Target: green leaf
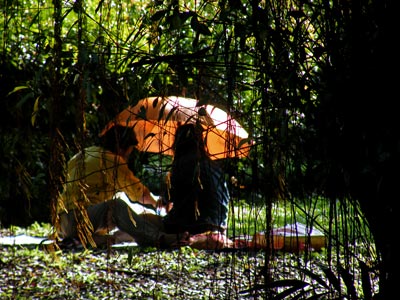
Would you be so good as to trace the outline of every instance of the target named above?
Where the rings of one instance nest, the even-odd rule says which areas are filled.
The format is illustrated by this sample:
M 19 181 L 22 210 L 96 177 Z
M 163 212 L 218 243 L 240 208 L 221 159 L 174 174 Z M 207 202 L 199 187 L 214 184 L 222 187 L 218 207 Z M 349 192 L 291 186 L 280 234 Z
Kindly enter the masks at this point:
M 348 294 L 352 300 L 357 298 L 357 296 L 356 288 L 354 284 L 354 279 L 352 275 L 349 270 L 344 268 L 340 266 L 339 269 L 340 274 L 346 286 Z
M 250 144 L 251 146 L 252 142 L 252 139 L 250 138 L 246 138 L 241 140 L 240 141 L 238 145 L 238 148 L 240 148 L 245 144 Z
M 211 35 L 211 32 L 208 27 L 204 24 L 199 22 L 196 16 L 193 16 L 191 20 L 191 27 L 194 31 L 207 36 Z
M 329 281 L 335 289 L 337 292 L 341 291 L 341 287 L 340 280 L 332 271 L 332 270 L 327 267 L 321 267 L 321 268 L 325 275 L 328 279 Z
M 17 102 L 15 107 L 19 109 L 21 109 L 21 107 L 25 104 L 28 99 L 33 98 L 34 94 L 33 92 L 29 92 L 29 93 L 23 95 L 23 97 Z
M 7 96 L 8 96 L 14 93 L 24 89 L 28 89 L 30 87 L 26 86 L 18 86 L 16 87 L 12 90 L 12 91 L 7 94 Z
M 129 248 L 128 250 L 128 254 L 127 261 L 130 266 L 132 263 L 133 256 L 133 252 L 132 248 Z
M 167 11 L 168 10 L 162 10 L 158 11 L 154 14 L 152 15 L 150 19 L 153 21 L 157 21 L 164 17 Z
M 168 114 L 165 119 L 164 124 L 167 124 L 168 120 L 171 118 L 174 113 L 178 108 L 177 106 L 176 106 L 172 108 Z M 159 122 L 161 119 L 161 115 L 160 113 L 160 117 Z M 163 112 L 164 114 L 164 111 Z
M 182 26 L 182 22 L 179 13 L 175 12 L 173 14 L 167 17 L 167 23 L 169 23 L 169 27 L 171 30 L 180 29 Z
M 329 289 L 329 287 L 321 276 L 316 272 L 315 273 L 310 270 L 309 270 L 305 268 L 300 268 L 301 272 L 308 276 L 314 281 L 315 281 L 320 285 L 327 289 Z
M 39 102 L 39 100 L 40 96 L 38 96 L 35 101 L 32 114 L 31 118 L 31 122 L 32 126 L 34 126 L 37 114 L 38 114 Z

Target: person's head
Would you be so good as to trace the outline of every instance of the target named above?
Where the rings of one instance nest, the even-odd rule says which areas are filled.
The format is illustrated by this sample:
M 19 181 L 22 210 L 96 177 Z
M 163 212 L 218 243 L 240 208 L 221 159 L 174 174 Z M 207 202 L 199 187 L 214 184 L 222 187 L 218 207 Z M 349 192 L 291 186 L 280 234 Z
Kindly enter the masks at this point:
M 181 125 L 176 129 L 174 142 L 172 146 L 176 156 L 177 155 L 191 151 L 199 151 L 201 155 L 206 155 L 206 149 L 203 137 L 203 128 L 199 125 L 190 123 L 188 124 Z
M 118 153 L 121 151 L 125 152 L 129 149 L 133 150 L 133 147 L 137 146 L 138 142 L 133 128 L 119 125 L 115 125 L 106 132 L 101 138 L 102 145 L 105 149 L 110 151 L 114 153 Z

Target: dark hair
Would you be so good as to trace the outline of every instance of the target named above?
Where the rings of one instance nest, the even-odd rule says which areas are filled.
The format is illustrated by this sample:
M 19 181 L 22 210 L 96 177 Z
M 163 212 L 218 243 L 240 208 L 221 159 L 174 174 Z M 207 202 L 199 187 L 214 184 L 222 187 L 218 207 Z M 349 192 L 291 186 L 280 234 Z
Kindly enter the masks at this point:
M 177 155 L 182 154 L 186 152 L 193 151 L 198 152 L 202 156 L 206 156 L 206 149 L 205 144 L 203 138 L 203 128 L 198 124 L 194 124 L 190 123 L 188 124 L 181 125 L 176 129 L 174 142 L 172 146 L 176 156 Z
M 119 125 L 115 125 L 106 132 L 101 138 L 101 142 L 104 148 L 115 153 L 117 149 L 121 149 L 125 150 L 131 146 L 137 146 L 138 142 L 133 128 Z

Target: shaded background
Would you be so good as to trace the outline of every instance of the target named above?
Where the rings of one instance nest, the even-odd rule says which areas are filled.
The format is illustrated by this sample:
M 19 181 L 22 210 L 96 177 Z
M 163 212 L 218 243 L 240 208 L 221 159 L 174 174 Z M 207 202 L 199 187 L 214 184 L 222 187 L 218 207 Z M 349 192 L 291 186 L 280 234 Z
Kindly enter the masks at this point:
M 184 4 L 177 1 L 134 2 L 126 1 L 109 2 L 3 1 L 1 17 L 0 122 L 1 163 L 0 168 L 0 218 L 2 226 L 27 225 L 35 221 L 52 222 L 52 208 L 63 179 L 65 161 L 79 149 L 96 141 L 98 133 L 109 120 L 125 107 L 146 96 L 173 95 L 192 97 L 229 109 L 245 126 L 256 143 L 251 157 L 245 160 L 224 162 L 228 174 L 237 176 L 246 190 L 231 188 L 235 199 L 244 199 L 250 203 L 261 202 L 270 208 L 274 201 L 305 201 L 310 198 L 321 197 L 331 202 L 358 203 L 371 229 L 379 253 L 382 297 L 393 292 L 394 252 L 391 228 L 396 228 L 394 203 L 397 196 L 397 174 L 399 163 L 399 136 L 397 127 L 396 94 L 398 62 L 394 45 L 397 29 L 392 1 L 369 1 L 366 5 L 356 1 L 291 1 L 245 1 L 235 0 Z M 151 157 L 138 153 L 140 163 L 132 166 L 139 175 L 143 171 L 142 164 L 150 163 Z M 151 185 L 160 184 L 153 175 Z

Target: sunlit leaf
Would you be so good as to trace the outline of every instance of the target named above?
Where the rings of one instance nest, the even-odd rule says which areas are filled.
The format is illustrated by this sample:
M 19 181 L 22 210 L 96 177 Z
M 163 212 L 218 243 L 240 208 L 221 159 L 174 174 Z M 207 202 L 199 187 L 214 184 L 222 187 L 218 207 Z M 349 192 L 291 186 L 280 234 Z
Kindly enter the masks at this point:
M 27 89 L 30 87 L 26 86 L 18 86 L 16 87 L 15 87 L 12 91 L 7 94 L 7 96 L 8 96 L 12 94 L 21 90 Z
M 35 101 L 32 114 L 31 119 L 31 123 L 33 127 L 35 125 L 36 117 L 38 113 L 39 105 L 39 100 L 40 96 L 38 96 Z

